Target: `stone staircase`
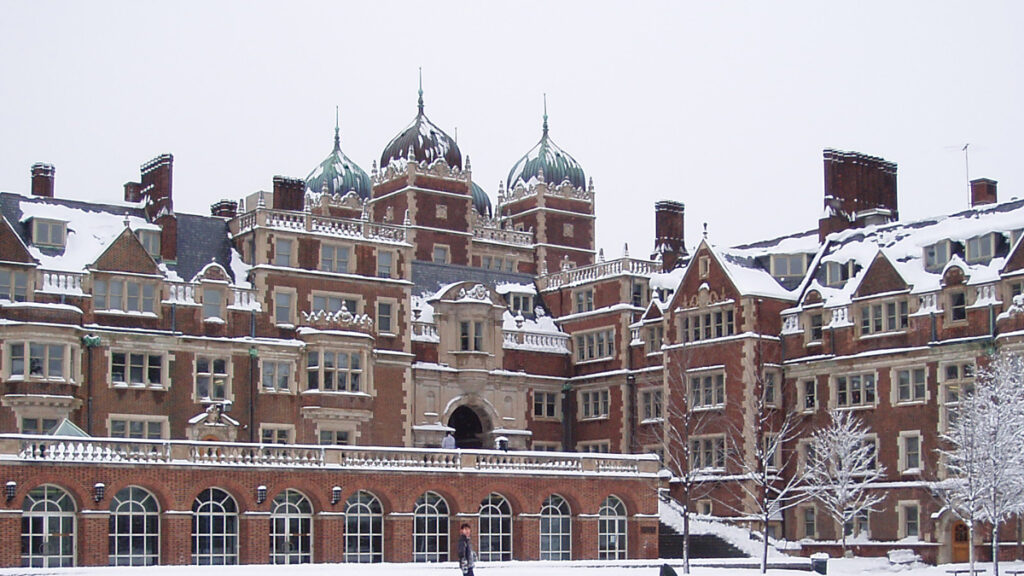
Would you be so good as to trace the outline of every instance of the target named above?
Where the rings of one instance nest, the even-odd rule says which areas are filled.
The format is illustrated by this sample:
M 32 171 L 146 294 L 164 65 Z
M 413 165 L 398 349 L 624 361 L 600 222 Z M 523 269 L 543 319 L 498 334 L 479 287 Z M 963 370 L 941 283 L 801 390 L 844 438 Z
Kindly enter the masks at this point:
M 747 558 L 746 554 L 725 540 L 716 535 L 708 534 L 690 534 L 690 558 Z M 665 559 L 682 558 L 683 552 L 683 535 L 665 523 L 659 523 L 659 557 Z

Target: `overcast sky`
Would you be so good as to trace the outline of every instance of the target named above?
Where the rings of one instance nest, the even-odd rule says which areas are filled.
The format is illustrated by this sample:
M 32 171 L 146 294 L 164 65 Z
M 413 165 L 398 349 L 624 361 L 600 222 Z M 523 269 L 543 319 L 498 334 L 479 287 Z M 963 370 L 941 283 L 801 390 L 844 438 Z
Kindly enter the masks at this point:
M 899 208 L 903 220 L 964 209 L 969 204 L 963 145 L 969 142 L 969 176 L 998 179 L 1000 200 L 1024 195 L 1021 135 L 1024 131 L 1024 2 L 553 2 L 37 2 L 0 0 L 0 190 L 29 193 L 31 163 L 45 161 L 56 165 L 56 194 L 62 198 L 120 201 L 123 182 L 139 179 L 139 164 L 161 153 L 173 153 L 175 210 L 208 215 L 211 202 L 270 188 L 274 174 L 304 178 L 332 149 L 335 106 L 340 108 L 342 149 L 368 173 L 383 147 L 416 116 L 417 67 L 422 67 L 427 116 L 454 137 L 472 162 L 473 178 L 496 200 L 497 183 L 541 135 L 542 95 L 547 92 L 552 138 L 579 161 L 596 188 L 597 244 L 614 258 L 628 241 L 632 255 L 648 255 L 653 245 L 653 203 L 664 198 L 686 203 L 687 245 L 696 246 L 706 221 L 712 243 L 744 243 L 813 228 L 822 209 L 822 149 L 831 147 L 878 155 L 899 164 Z

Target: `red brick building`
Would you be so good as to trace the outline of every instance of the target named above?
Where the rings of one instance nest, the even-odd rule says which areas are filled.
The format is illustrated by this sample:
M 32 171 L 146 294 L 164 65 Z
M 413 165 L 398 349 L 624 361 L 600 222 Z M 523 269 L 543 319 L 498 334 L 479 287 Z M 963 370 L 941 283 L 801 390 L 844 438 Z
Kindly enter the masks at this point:
M 856 411 L 871 427 L 879 462 L 887 468 L 886 506 L 850 528 L 863 539 L 916 548 L 930 558 L 955 559 L 957 526 L 926 488 L 940 474 L 934 454 L 948 409 L 986 351 L 1018 342 L 1024 203 L 996 203 L 996 182 L 974 181 L 970 210 L 917 222 L 898 222 L 895 163 L 831 149 L 825 153 L 825 214 L 814 230 L 743 246 L 719 247 L 708 239 L 687 250 L 680 201 L 657 203 L 652 257 L 608 259 L 595 249 L 594 187 L 578 162 L 552 142 L 545 114 L 540 142 L 513 166 L 493 208 L 457 144 L 426 117 L 421 94 L 416 118 L 388 144 L 368 175 L 342 152 L 337 128 L 332 153 L 304 180 L 274 176 L 272 189 L 213 204 L 210 217 L 174 212 L 173 158 L 166 154 L 142 165 L 140 181 L 124 184 L 124 201 L 107 205 L 57 196 L 53 165 L 32 166 L 31 195 L 0 192 L 0 432 L 4 432 L 0 482 L 9 482 L 2 531 L 25 542 L 21 551 L 3 550 L 2 565 L 448 560 L 462 518 L 476 522 L 479 547 L 492 559 L 653 557 L 656 553 L 658 458 L 673 472 L 701 471 L 701 493 L 682 494 L 677 476 L 669 491 L 701 514 L 744 522 L 756 507 L 742 489 L 757 450 L 786 413 L 796 413 L 805 436 L 777 454 L 778 477 L 798 475 L 806 438 L 833 406 Z M 773 535 L 805 543 L 836 538 L 836 528 L 810 503 L 772 518 Z M 462 452 L 438 451 L 449 431 Z M 680 410 L 700 416 L 681 433 Z M 620 453 L 633 456 L 579 455 L 571 452 Z

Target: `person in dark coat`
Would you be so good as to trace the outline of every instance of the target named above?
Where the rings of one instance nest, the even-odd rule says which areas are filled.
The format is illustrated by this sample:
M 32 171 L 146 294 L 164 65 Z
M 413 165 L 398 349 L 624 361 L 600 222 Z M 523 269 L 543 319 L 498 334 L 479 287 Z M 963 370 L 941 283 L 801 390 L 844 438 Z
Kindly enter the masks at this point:
M 471 529 L 468 523 L 462 523 L 460 530 L 460 536 L 458 540 L 457 549 L 460 568 L 464 576 L 474 576 L 475 555 L 470 538 Z

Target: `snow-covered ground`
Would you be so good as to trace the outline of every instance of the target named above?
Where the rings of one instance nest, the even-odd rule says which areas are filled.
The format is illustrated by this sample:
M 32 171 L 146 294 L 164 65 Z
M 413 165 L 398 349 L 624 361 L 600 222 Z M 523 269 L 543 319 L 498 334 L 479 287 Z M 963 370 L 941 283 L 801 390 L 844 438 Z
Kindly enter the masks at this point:
M 337 576 L 341 574 L 354 574 L 372 576 L 409 576 L 415 574 L 459 576 L 460 572 L 455 563 L 434 564 L 377 564 L 373 565 L 327 564 L 292 566 L 270 566 L 264 565 L 195 567 L 191 566 L 169 566 L 145 568 L 100 568 L 33 569 L 17 568 L 0 570 L 0 576 L 57 574 L 72 576 L 128 576 L 145 574 L 149 576 L 282 576 Z M 512 562 L 479 564 L 475 571 L 478 576 L 539 576 L 543 575 L 592 576 L 624 575 L 628 576 L 657 575 L 662 563 L 669 563 L 682 575 L 678 560 L 652 560 L 648 561 Z M 909 567 L 894 567 L 884 558 L 829 559 L 828 574 L 834 576 L 946 576 L 952 565 L 931 566 L 920 564 Z M 715 561 L 716 567 L 702 565 L 709 561 L 694 561 L 692 572 L 695 576 L 754 576 L 760 573 L 756 568 L 736 568 L 737 560 Z M 809 576 L 812 572 L 792 570 L 769 569 L 769 575 Z M 1005 574 L 1007 569 L 1024 569 L 1023 562 L 1006 562 L 1000 564 L 1000 573 Z M 984 569 L 986 574 L 992 575 L 991 564 L 979 563 L 978 568 Z M 753 559 L 739 559 L 747 563 Z

